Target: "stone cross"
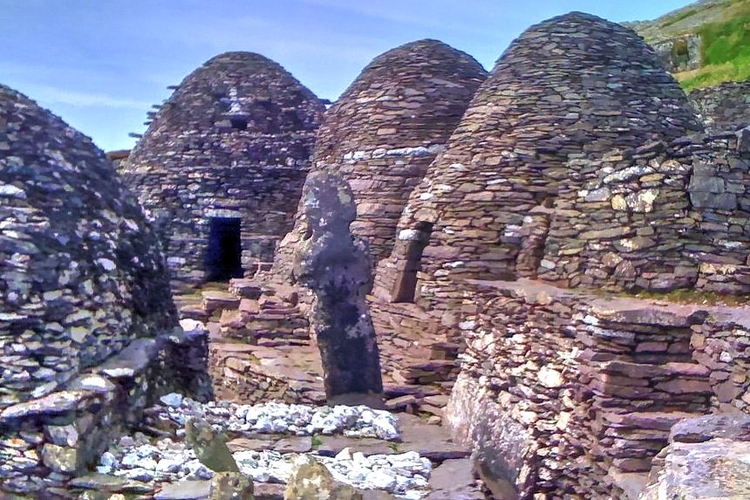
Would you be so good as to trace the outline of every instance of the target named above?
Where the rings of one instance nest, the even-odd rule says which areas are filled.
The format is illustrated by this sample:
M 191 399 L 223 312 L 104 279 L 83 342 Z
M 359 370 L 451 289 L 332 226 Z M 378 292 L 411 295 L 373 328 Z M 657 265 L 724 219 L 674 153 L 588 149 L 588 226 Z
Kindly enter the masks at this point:
M 379 406 L 382 402 L 382 381 L 378 347 L 365 296 L 371 288 L 372 272 L 371 258 L 363 241 L 353 238 L 349 226 L 356 216 L 356 206 L 350 185 L 337 175 L 321 171 L 308 175 L 302 195 L 302 209 L 307 225 L 306 239 L 301 242 L 295 253 L 293 274 L 296 281 L 310 289 L 315 295 L 310 323 L 321 354 L 326 395 L 329 404 L 365 404 Z

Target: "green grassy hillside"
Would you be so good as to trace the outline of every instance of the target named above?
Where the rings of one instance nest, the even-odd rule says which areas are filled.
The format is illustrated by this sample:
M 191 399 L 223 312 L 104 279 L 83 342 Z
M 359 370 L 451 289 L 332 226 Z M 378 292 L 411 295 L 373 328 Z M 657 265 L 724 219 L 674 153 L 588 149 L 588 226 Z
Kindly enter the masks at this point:
M 714 85 L 728 81 L 744 81 L 750 79 L 750 0 L 703 0 L 649 22 L 630 23 L 630 27 L 636 30 L 647 42 L 654 43 L 688 34 L 698 34 L 701 38 L 701 67 L 695 70 L 674 74 L 686 90 Z

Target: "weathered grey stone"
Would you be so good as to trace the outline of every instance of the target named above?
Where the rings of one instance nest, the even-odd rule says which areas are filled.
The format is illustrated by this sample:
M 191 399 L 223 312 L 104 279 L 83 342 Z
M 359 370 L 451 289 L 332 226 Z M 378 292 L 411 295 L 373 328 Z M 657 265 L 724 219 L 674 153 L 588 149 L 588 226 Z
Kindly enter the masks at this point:
M 302 205 L 308 226 L 309 237 L 299 245 L 295 259 L 294 274 L 297 280 L 315 293 L 311 324 L 322 358 L 326 395 L 329 402 L 364 403 L 369 402 L 375 404 L 382 398 L 382 381 L 378 346 L 365 298 L 371 284 L 371 267 L 370 258 L 361 242 L 352 237 L 349 226 L 356 216 L 356 207 L 351 190 L 346 182 L 336 175 L 323 171 L 310 174 L 303 190 Z
M 219 472 L 211 478 L 210 487 L 209 500 L 254 500 L 253 479 L 238 472 Z
M 67 474 L 76 473 L 83 464 L 80 455 L 76 449 L 52 444 L 45 444 L 42 449 L 42 460 L 45 465 L 55 472 Z
M 312 500 L 323 498 L 333 500 L 362 500 L 362 493 L 348 485 L 338 483 L 324 465 L 317 461 L 310 455 L 301 455 L 294 460 L 293 469 L 284 494 L 284 500 Z
M 666 498 L 689 498 L 736 499 L 750 497 L 750 467 L 747 462 L 750 445 L 747 432 L 750 427 L 750 418 L 745 415 L 734 416 L 722 415 L 713 415 L 683 421 L 675 425 L 670 438 L 670 445 L 659 454 L 657 464 L 649 475 L 650 483 L 646 490 L 639 498 L 643 500 L 660 500 Z
M 163 485 L 160 492 L 156 493 L 154 500 L 208 500 L 211 486 L 211 481 L 207 480 L 187 480 Z
M 196 456 L 201 463 L 210 469 L 216 472 L 239 472 L 238 466 L 226 444 L 227 440 L 220 432 L 215 430 L 211 424 L 204 420 L 197 418 L 191 418 L 186 423 L 185 427 L 187 443 L 191 446 Z
M 720 130 L 734 131 L 742 127 L 747 127 L 750 122 L 750 100 L 747 96 L 750 92 L 750 82 L 725 82 L 715 86 L 691 90 L 689 97 L 691 103 L 697 111 L 709 130 Z

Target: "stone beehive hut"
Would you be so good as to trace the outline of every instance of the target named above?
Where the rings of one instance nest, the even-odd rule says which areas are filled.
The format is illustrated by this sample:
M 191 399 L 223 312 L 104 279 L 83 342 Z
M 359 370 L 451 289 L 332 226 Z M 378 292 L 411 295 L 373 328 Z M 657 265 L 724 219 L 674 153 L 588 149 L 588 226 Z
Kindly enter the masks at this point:
M 3 367 L 0 383 L 0 454 L 4 459 L 0 477 L 0 498 L 7 491 L 33 495 L 86 468 L 107 445 L 115 428 L 141 410 L 158 386 L 169 384 L 170 362 L 158 339 L 176 336 L 177 316 L 170 294 L 167 270 L 157 241 L 134 197 L 123 186 L 106 156 L 88 139 L 26 97 L 0 85 L 0 269 L 0 353 Z M 191 370 L 182 363 L 181 370 Z
M 393 49 L 375 58 L 328 111 L 318 133 L 313 162 L 315 168 L 340 173 L 350 184 L 356 197 L 358 216 L 352 226 L 353 232 L 369 241 L 372 254 L 377 259 L 387 256 L 392 247 L 395 228 L 410 193 L 423 177 L 430 163 L 445 147 L 445 142 L 455 128 L 477 88 L 486 76 L 485 70 L 470 56 L 436 40 L 420 40 Z M 302 224 L 298 223 L 294 231 L 284 240 L 281 260 L 287 261 L 292 249 L 303 235 Z
M 216 56 L 187 77 L 155 115 L 149 128 L 124 165 L 126 179 L 153 220 L 165 248 L 174 277 L 192 282 L 237 277 L 260 262 L 271 262 L 276 241 L 288 231 L 309 165 L 315 133 L 325 106 L 319 99 L 279 65 L 258 54 L 234 52 Z
M 3 258 L 0 286 L 0 321 L 5 349 L 0 407 L 51 392 L 85 368 L 96 365 L 125 346 L 132 338 L 154 336 L 156 331 L 174 326 L 175 317 L 162 257 L 154 234 L 145 223 L 141 209 L 117 179 L 111 163 L 90 141 L 22 95 L 0 86 L 0 118 L 4 137 L 0 141 L 0 206 L 4 228 L 0 236 Z
M 574 243 L 585 229 L 596 231 L 597 221 L 613 216 L 613 209 L 600 205 L 598 213 L 581 213 L 571 205 L 588 180 L 601 174 L 594 160 L 660 140 L 670 141 L 700 127 L 682 91 L 658 61 L 652 50 L 628 29 L 587 14 L 571 13 L 534 26 L 521 35 L 499 60 L 490 77 L 481 86 L 442 155 L 432 165 L 423 183 L 413 192 L 399 224 L 397 242 L 391 257 L 379 266 L 376 294 L 391 301 L 409 301 L 421 293 L 424 300 L 433 294 L 422 285 L 457 277 L 502 278 L 518 275 L 536 276 L 559 256 L 576 254 Z M 565 280 L 572 286 L 581 283 L 582 262 L 556 268 L 554 279 Z

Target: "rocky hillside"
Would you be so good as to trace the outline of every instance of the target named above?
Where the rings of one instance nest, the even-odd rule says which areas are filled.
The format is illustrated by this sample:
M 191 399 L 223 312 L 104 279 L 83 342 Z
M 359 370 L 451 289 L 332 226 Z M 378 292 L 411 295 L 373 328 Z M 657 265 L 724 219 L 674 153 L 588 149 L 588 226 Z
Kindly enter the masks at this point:
M 710 86 L 729 81 L 741 81 L 750 80 L 750 0 L 701 0 L 651 21 L 626 23 L 630 27 L 634 29 L 650 43 L 657 51 L 669 70 L 673 72 L 686 90 Z

